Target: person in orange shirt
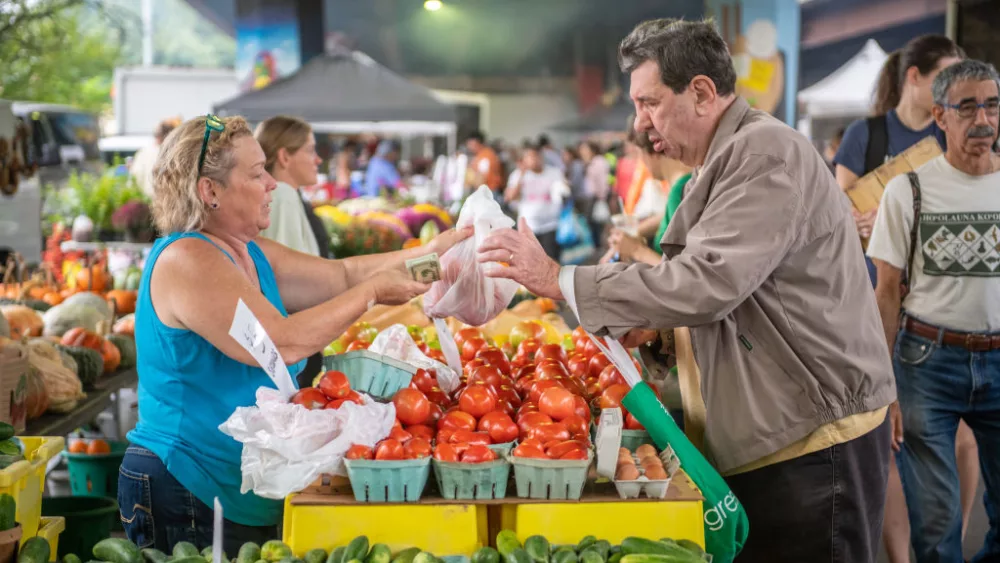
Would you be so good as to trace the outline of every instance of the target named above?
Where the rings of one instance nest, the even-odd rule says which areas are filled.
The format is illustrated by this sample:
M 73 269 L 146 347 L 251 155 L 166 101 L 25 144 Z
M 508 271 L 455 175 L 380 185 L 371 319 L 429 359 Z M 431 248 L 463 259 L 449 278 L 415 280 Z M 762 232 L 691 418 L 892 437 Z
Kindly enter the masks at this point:
M 486 144 L 484 133 L 475 130 L 466 140 L 466 146 L 472 156 L 470 167 L 475 179 L 473 188 L 485 184 L 495 193 L 502 193 L 503 177 L 501 163 L 495 151 Z

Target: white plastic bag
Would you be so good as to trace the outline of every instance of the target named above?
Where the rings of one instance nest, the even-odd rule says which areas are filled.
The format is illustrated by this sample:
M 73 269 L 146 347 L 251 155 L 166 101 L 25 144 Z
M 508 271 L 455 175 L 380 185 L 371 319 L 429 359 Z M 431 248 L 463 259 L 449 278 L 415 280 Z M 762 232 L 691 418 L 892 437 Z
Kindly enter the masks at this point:
M 441 256 L 442 280 L 434 283 L 424 297 L 424 311 L 430 318 L 441 318 L 451 316 L 468 325 L 481 326 L 505 310 L 517 291 L 519 284 L 512 280 L 486 277 L 487 269 L 503 267 L 496 263 L 480 264 L 477 260 L 477 249 L 493 230 L 514 227 L 514 221 L 504 214 L 489 188 L 482 186 L 465 201 L 456 224 L 456 228 L 474 227 L 475 235 L 458 243 Z
M 392 403 L 384 404 L 378 403 L 362 395 L 367 403 L 363 405 L 347 402 L 337 409 L 309 410 L 300 405 L 289 403 L 277 390 L 263 387 L 257 390 L 257 406 L 237 408 L 227 421 L 219 426 L 220 430 L 243 444 L 241 460 L 242 480 L 241 493 L 252 491 L 263 498 L 282 499 L 288 495 L 302 490 L 324 473 L 346 475 L 343 459 L 351 445 L 359 444 L 371 447 L 389 434 L 395 420 L 395 409 Z
M 447 365 L 427 357 L 416 344 L 405 326 L 400 323 L 389 327 L 378 334 L 369 347 L 368 351 L 387 356 L 414 366 L 418 368 L 435 371 L 440 388 L 447 393 L 453 392 L 460 385 L 460 375 Z

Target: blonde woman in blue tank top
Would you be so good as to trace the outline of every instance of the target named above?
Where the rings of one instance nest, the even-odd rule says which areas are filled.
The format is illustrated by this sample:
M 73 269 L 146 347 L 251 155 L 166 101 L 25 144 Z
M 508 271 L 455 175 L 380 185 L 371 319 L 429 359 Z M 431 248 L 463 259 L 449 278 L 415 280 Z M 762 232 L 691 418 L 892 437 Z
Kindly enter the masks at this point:
M 258 387 L 275 385 L 253 359 L 228 333 L 238 300 L 242 299 L 271 336 L 294 378 L 307 358 L 334 340 L 374 304 L 400 305 L 425 292 L 429 286 L 412 280 L 404 268 L 404 260 L 431 252 L 440 254 L 472 232 L 444 232 L 426 247 L 374 256 L 329 260 L 301 253 L 259 236 L 269 225 L 270 201 L 276 182 L 265 169 L 265 155 L 244 119 L 207 116 L 191 120 L 178 127 L 164 142 L 154 170 L 153 216 L 161 234 L 147 260 L 140 288 L 135 331 L 138 355 L 138 427 L 128 435 L 131 444 L 121 465 L 118 496 L 122 521 L 129 538 L 141 547 L 154 547 L 168 553 L 176 542 L 189 541 L 202 548 L 212 543 L 212 499 L 219 497 L 226 515 L 224 549 L 235 554 L 243 542 L 276 538 L 282 502 L 241 493 L 241 445 L 217 429 L 237 407 L 253 405 Z

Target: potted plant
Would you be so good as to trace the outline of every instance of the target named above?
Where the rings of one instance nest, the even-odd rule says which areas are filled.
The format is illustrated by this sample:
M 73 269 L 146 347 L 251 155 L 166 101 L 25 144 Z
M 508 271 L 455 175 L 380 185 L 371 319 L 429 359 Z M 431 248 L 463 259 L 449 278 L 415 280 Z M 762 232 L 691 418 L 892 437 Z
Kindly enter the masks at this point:
M 111 217 L 112 226 L 116 229 L 124 231 L 126 242 L 145 243 L 153 242 L 154 232 L 150 208 L 145 202 L 133 200 L 126 203 L 117 209 Z
M 114 212 L 128 202 L 135 201 L 145 202 L 146 199 L 133 178 L 126 172 L 119 171 L 116 164 L 98 175 L 73 171 L 64 189 L 47 186 L 45 201 L 45 216 L 50 223 L 61 221 L 72 224 L 73 240 L 84 242 L 95 239 L 103 241 L 123 239 L 125 234 L 120 230 L 116 230 L 112 222 Z
M 0 563 L 9 563 L 15 560 L 22 535 L 22 527 L 15 521 L 16 509 L 16 504 L 14 498 L 5 493 L 0 495 Z

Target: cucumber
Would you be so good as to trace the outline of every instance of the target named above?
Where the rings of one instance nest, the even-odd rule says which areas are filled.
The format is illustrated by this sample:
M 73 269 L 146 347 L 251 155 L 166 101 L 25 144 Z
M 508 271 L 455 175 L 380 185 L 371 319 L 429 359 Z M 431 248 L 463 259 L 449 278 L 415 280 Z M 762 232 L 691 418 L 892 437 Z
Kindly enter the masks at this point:
M 241 546 L 236 559 L 236 563 L 255 563 L 261 559 L 261 549 L 259 545 L 253 542 L 246 542 Z M 153 563 L 160 563 L 158 562 L 150 562 Z
M 369 541 L 367 537 L 363 535 L 355 538 L 347 545 L 344 554 L 343 560 L 348 563 L 353 560 L 364 561 L 369 551 Z
M 207 563 L 211 563 L 214 559 L 212 547 L 210 546 L 202 550 L 201 555 Z M 229 559 L 224 550 L 222 553 L 221 561 L 225 563 L 229 561 Z
M 111 563 L 143 563 L 143 559 L 138 547 L 127 539 L 113 538 L 107 538 L 99 542 L 94 546 L 92 551 L 95 558 L 99 560 Z M 48 561 L 47 557 L 42 562 Z M 196 549 L 194 554 L 197 555 Z
M 688 539 L 676 540 L 676 544 L 699 556 L 705 554 L 704 549 L 696 543 Z
M 141 554 L 147 563 L 165 563 L 170 559 L 166 554 L 159 550 L 151 548 L 141 549 Z M 70 563 L 65 561 L 62 563 Z
M 589 535 L 586 536 L 577 544 L 576 549 L 578 553 L 582 552 L 583 550 L 592 545 L 597 541 L 596 537 Z
M 632 537 L 628 537 L 623 540 L 621 546 L 622 554 L 626 556 L 631 555 L 663 555 L 690 554 L 691 552 L 677 544 Z
M 521 544 L 514 532 L 510 530 L 503 530 L 497 534 L 496 543 L 499 554 L 504 558 L 507 558 L 514 550 L 522 548 Z
M 15 431 L 14 427 L 10 424 L 5 422 L 0 422 L 0 440 L 7 440 L 15 435 Z
M 579 563 L 606 563 L 605 559 L 600 555 L 598 551 L 592 548 L 587 548 L 582 551 L 579 555 Z
M 318 548 L 308 551 L 303 559 L 304 559 L 305 563 L 325 563 L 328 554 L 324 549 Z
M 381 543 L 375 543 L 371 548 L 367 556 L 364 561 L 366 563 L 391 563 L 392 556 L 390 548 L 386 545 Z
M 574 551 L 570 550 L 559 550 L 553 554 L 552 563 L 578 563 L 578 559 L 577 555 Z
M 437 563 L 437 557 L 430 553 L 425 551 L 422 551 L 416 555 L 413 560 L 413 563 Z
M 71 553 L 66 555 L 62 558 L 62 563 L 82 563 L 81 559 L 76 555 Z
M 16 517 L 16 500 L 10 495 L 5 493 L 0 495 L 0 531 L 10 530 L 17 526 Z
M 48 542 L 45 538 L 38 536 L 27 539 L 21 547 L 17 556 L 17 563 L 47 563 L 51 554 L 51 548 Z M 137 562 L 131 563 L 142 563 L 141 559 Z M 139 551 L 136 551 L 137 556 Z
M 610 555 L 608 559 L 608 563 L 619 563 L 622 557 L 622 553 L 615 553 L 611 555 Z
M 199 554 L 194 556 L 175 557 L 170 559 L 168 563 L 205 563 L 205 559 Z
M 548 540 L 544 537 L 540 535 L 534 535 L 527 538 L 524 543 L 524 549 L 535 563 L 548 563 L 551 550 Z
M 474 553 L 471 559 L 471 563 L 500 563 L 500 556 L 498 551 L 490 547 L 482 547 Z
M 421 552 L 420 548 L 412 547 L 403 550 L 397 553 L 392 559 L 392 563 L 412 563 L 417 554 Z
M 326 563 L 344 563 L 344 554 L 346 550 L 346 546 L 339 546 L 334 549 L 327 558 Z
M 176 560 L 182 558 L 200 556 L 200 554 L 196 546 L 189 542 L 181 541 L 174 545 L 172 552 L 172 559 Z M 95 555 L 97 555 L 96 550 L 95 546 Z
M 284 559 L 294 558 L 294 555 L 290 547 L 278 540 L 271 540 L 264 543 L 261 547 L 261 558 L 271 563 L 275 563 Z M 175 548 L 175 557 L 176 555 L 176 546 Z
M 603 540 L 598 540 L 589 548 L 596 550 L 601 557 L 606 560 L 608 558 L 611 548 L 610 542 Z
M 533 563 L 533 560 L 526 550 L 522 548 L 516 548 L 505 557 L 505 563 Z
M 619 563 L 704 563 L 703 558 L 683 549 L 674 554 L 638 554 L 626 555 L 621 558 Z

